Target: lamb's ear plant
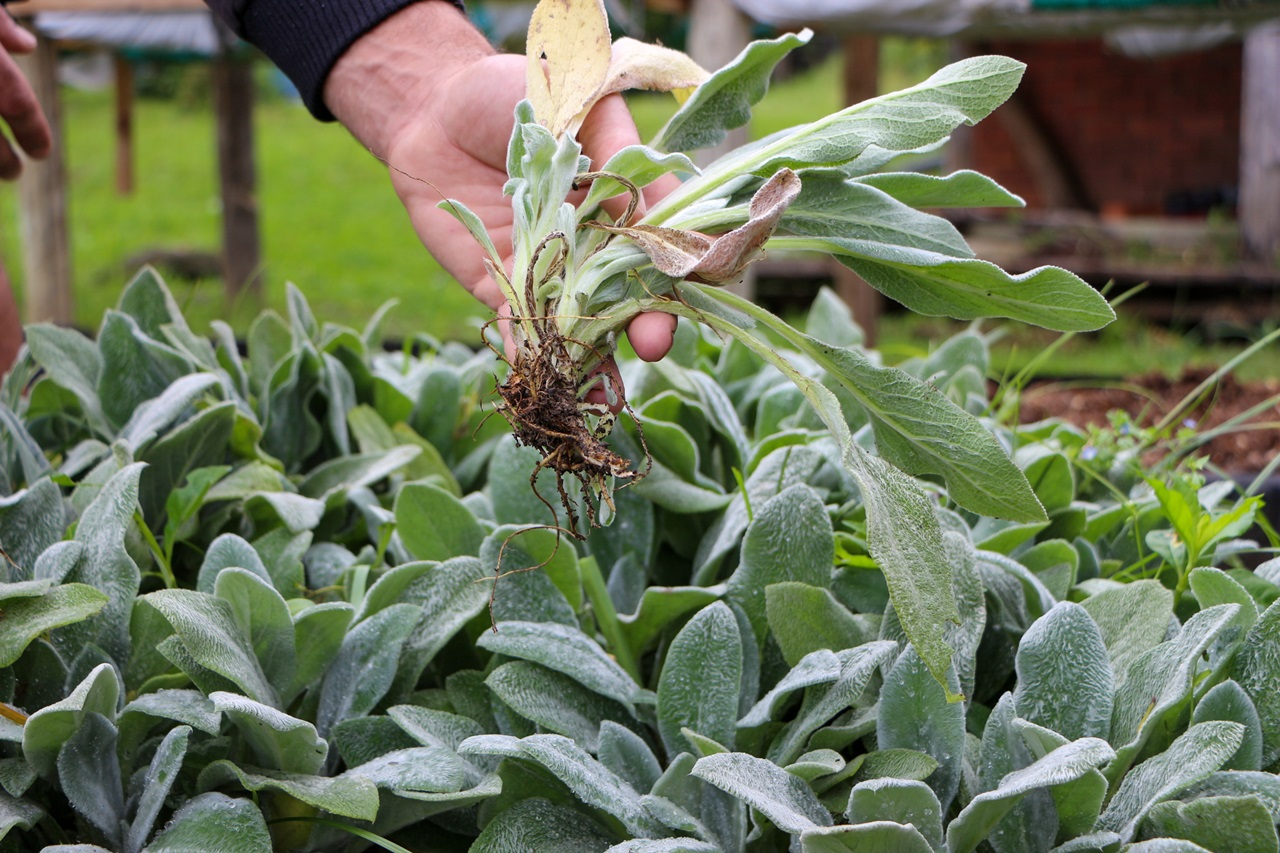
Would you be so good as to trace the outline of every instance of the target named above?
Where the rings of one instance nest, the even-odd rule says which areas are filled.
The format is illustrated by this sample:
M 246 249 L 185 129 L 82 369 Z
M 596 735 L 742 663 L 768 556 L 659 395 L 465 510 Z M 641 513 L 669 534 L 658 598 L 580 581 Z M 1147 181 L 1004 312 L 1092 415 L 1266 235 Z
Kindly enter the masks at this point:
M 942 640 L 942 624 L 957 619 L 934 509 L 913 477 L 940 478 L 956 502 L 974 513 L 1025 522 L 1046 518 L 1028 482 L 987 429 L 925 382 L 876 365 L 861 354 L 812 338 L 724 288 L 766 251 L 783 248 L 833 255 L 886 295 L 921 313 L 959 318 L 1007 317 L 1065 331 L 1097 329 L 1115 316 L 1103 298 L 1071 272 L 1046 266 L 1015 277 L 976 257 L 950 222 L 917 208 L 1016 205 L 1021 201 L 981 175 L 965 171 L 943 178 L 882 170 L 899 155 L 937 148 L 958 125 L 983 119 L 1012 93 L 1023 72 L 1023 63 L 993 55 L 950 65 L 915 87 L 868 101 L 732 151 L 700 172 L 683 152 L 717 143 L 728 129 L 745 123 L 778 60 L 808 39 L 808 32 L 754 43 L 725 68 L 708 76 L 674 53 L 623 42 L 612 45 L 602 0 L 541 0 L 529 28 L 528 100 L 518 106 L 507 161 L 515 225 L 510 269 L 476 216 L 453 200 L 441 204 L 468 227 L 488 256 L 489 271 L 510 305 L 512 346 L 500 407 L 521 443 L 542 451 L 539 467 L 554 470 L 568 530 L 581 537 L 583 521 L 596 525 L 602 503 L 612 510 L 614 484 L 643 477 L 648 460 L 625 458 L 603 443 L 615 422 L 608 405 L 587 402 L 588 391 L 601 385 L 616 409 L 618 392 L 599 369 L 629 321 L 641 312 L 664 312 L 692 320 L 740 342 L 792 379 L 836 439 L 865 500 L 872 553 L 884 573 L 904 627 L 941 683 L 950 651 Z M 649 146 L 628 147 L 602 164 L 588 161 L 573 134 L 596 99 L 624 86 L 681 90 L 687 99 Z M 639 215 L 641 186 L 671 172 L 688 176 L 680 188 Z M 778 338 L 828 373 L 835 388 L 820 384 L 775 349 Z M 871 455 L 854 440 L 849 422 L 870 423 L 880 455 Z M 617 219 L 604 212 L 601 202 L 624 192 L 631 202 Z M 578 504 L 564 484 L 566 476 L 580 481 L 584 500 Z M 576 207 L 567 200 L 571 191 L 590 185 L 585 201 Z

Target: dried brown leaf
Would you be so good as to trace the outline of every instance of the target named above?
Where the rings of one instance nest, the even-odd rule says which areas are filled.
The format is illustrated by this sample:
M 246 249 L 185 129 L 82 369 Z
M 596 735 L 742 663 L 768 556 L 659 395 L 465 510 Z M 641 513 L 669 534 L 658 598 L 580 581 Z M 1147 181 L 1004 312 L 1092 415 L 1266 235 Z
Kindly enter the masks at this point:
M 630 239 L 650 257 L 655 268 L 664 274 L 676 278 L 685 278 L 699 263 L 713 244 L 712 239 L 696 232 L 659 226 L 641 225 L 626 227 L 617 227 L 593 221 L 590 226 Z
M 798 196 L 801 186 L 800 178 L 794 171 L 784 168 L 768 180 L 753 196 L 749 209 L 749 221 L 743 225 L 716 238 L 710 249 L 688 274 L 691 279 L 712 284 L 719 284 L 735 280 L 760 253 L 763 245 L 773 233 L 787 207 Z

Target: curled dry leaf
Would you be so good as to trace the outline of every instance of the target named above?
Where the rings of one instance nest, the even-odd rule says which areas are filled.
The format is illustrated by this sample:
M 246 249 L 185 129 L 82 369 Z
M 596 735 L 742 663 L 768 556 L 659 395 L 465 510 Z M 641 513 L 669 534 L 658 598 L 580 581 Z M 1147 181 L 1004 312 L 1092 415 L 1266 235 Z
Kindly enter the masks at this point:
M 607 15 L 602 0 L 543 0 L 535 7 L 529 26 L 526 48 L 527 56 L 527 94 L 538 120 L 558 137 L 575 125 L 575 116 L 586 113 L 596 101 L 608 75 L 612 54 Z
M 717 238 L 710 249 L 693 271 L 691 279 L 712 284 L 720 284 L 735 280 L 751 262 L 759 256 L 763 245 L 775 230 L 785 210 L 798 195 L 801 188 L 800 177 L 793 171 L 784 167 L 767 181 L 753 196 L 749 209 L 749 221 L 742 226 Z
M 716 237 L 708 237 L 696 232 L 660 226 L 639 225 L 618 227 L 596 222 L 587 223 L 593 227 L 629 238 L 648 255 L 657 270 L 668 276 L 713 284 L 722 284 L 735 280 L 751 262 L 759 256 L 763 245 L 775 230 L 785 210 L 800 193 L 801 180 L 794 171 L 784 168 L 767 181 L 755 194 L 749 207 L 749 219 L 743 226 Z

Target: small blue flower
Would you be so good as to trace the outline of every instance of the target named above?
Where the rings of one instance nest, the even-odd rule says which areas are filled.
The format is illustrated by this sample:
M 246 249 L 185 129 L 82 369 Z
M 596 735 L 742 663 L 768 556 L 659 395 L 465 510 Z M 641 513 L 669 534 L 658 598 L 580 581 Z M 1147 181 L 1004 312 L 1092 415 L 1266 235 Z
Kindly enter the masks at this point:
M 1092 461 L 1098 456 L 1098 449 L 1094 446 L 1090 445 L 1083 448 L 1080 453 L 1080 458 L 1086 461 Z
M 1197 426 L 1197 421 L 1191 418 L 1187 418 L 1182 422 L 1182 426 L 1188 429 L 1195 429 Z
M 1131 426 L 1129 422 L 1126 422 L 1121 425 L 1120 430 L 1119 429 L 1120 434 L 1126 436 L 1130 434 L 1131 430 Z

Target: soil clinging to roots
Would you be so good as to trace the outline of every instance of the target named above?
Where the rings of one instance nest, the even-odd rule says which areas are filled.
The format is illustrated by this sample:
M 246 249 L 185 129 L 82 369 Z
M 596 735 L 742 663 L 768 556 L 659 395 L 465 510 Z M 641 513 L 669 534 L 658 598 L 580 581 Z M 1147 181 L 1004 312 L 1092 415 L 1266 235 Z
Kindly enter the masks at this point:
M 578 530 L 578 516 L 564 482 L 565 475 L 570 475 L 581 483 L 589 526 L 598 526 L 592 494 L 597 494 L 612 508 L 611 491 L 613 480 L 632 481 L 642 476 L 627 459 L 610 449 L 603 440 L 608 434 L 614 418 L 606 406 L 587 404 L 579 399 L 580 375 L 561 340 L 543 338 L 539 345 L 519 348 L 506 379 L 497 389 L 502 401 L 497 408 L 511 425 L 518 444 L 537 448 L 544 456 L 530 477 L 531 488 L 558 519 L 556 510 L 536 489 L 537 474 L 545 468 L 554 471 L 560 499 L 569 519 L 568 532 L 580 539 L 586 535 Z M 593 429 L 589 419 L 592 415 L 599 420 Z

